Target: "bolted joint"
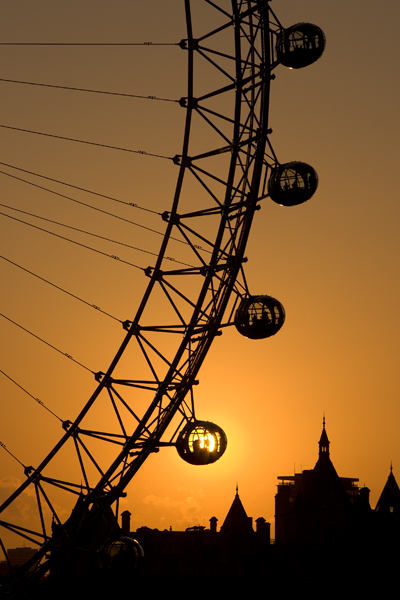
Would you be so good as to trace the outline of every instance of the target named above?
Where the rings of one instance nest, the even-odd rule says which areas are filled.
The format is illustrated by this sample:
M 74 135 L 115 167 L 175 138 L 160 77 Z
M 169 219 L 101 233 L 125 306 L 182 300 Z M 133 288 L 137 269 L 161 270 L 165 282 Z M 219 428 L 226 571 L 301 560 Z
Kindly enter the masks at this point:
M 198 48 L 198 40 L 194 39 L 189 40 L 187 39 L 182 39 L 178 44 L 181 49 L 192 50 L 197 50 Z
M 147 277 L 153 277 L 156 281 L 160 281 L 161 280 L 163 275 L 163 271 L 154 269 L 155 268 L 148 266 L 144 271 Z
M 135 325 L 135 327 L 133 327 L 133 323 L 134 322 L 127 320 L 122 323 L 122 325 L 124 330 L 129 331 L 134 334 L 137 334 L 140 330 L 140 328 L 138 324 Z
M 198 107 L 198 99 L 193 97 L 189 98 L 183 97 L 179 100 L 179 104 L 181 107 L 195 109 Z
M 181 165 L 185 166 L 186 167 L 190 167 L 192 163 L 192 161 L 191 157 L 185 156 L 187 157 L 184 157 L 180 155 L 175 155 L 172 159 L 173 163 L 180 166 Z
M 171 212 L 167 211 L 165 211 L 162 215 L 162 219 L 167 222 L 170 222 L 176 225 L 178 225 L 180 222 L 180 216 L 177 214 L 176 213 L 172 214 Z
M 204 277 L 206 277 L 208 273 L 211 268 L 212 267 L 206 266 L 204 266 L 199 269 L 200 276 L 201 274 Z
M 124 330 L 128 331 L 129 330 L 132 323 L 132 321 L 127 320 L 123 322 L 122 321 L 122 326 Z

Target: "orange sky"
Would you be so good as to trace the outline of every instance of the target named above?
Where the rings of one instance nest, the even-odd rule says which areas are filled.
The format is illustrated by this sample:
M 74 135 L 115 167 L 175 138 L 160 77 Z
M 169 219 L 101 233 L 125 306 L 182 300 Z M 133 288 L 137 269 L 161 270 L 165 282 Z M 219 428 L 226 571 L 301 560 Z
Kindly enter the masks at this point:
M 326 52 L 316 64 L 296 72 L 279 67 L 271 91 L 270 125 L 273 130 L 271 141 L 280 161 L 301 160 L 313 165 L 321 180 L 315 197 L 301 207 L 283 208 L 265 200 L 256 217 L 247 252 L 246 274 L 252 291 L 277 297 L 285 306 L 287 317 L 282 331 L 270 340 L 249 341 L 231 329 L 216 340 L 201 371 L 195 393 L 197 416 L 220 424 L 228 434 L 228 451 L 217 464 L 195 468 L 181 461 L 173 448 L 150 457 L 129 488 L 124 505 L 132 514 L 132 526 L 185 528 L 218 517 L 220 526 L 234 497 L 236 483 L 248 515 L 273 521 L 277 477 L 315 466 L 324 412 L 331 445 L 331 457 L 339 475 L 357 478 L 371 489 L 371 504 L 374 508 L 392 465 L 400 481 L 398 424 L 399 416 L 398 331 L 399 261 L 397 159 L 399 89 L 397 26 L 400 10 L 394 2 L 291 0 L 275 0 L 272 7 L 285 27 L 300 21 L 317 23 L 327 35 Z M 175 103 L 94 95 L 1 82 L 2 124 L 170 156 L 181 151 L 184 111 Z M 98 47 L 61 47 L 3 46 L 0 78 L 178 99 L 185 95 L 185 53 L 176 46 Z M 182 1 L 72 0 L 62 5 L 49 0 L 2 2 L 1 37 L 2 42 L 178 42 L 186 36 Z M 159 211 L 169 209 L 177 172 L 171 161 L 46 138 L 1 128 L 0 161 Z M 31 269 L 121 319 L 132 318 L 147 282 L 138 269 L 91 254 L 1 216 L 0 255 Z M 106 369 L 124 334 L 118 323 L 82 306 L 1 260 L 1 313 L 33 331 L 94 371 Z M 63 419 L 73 419 L 94 388 L 92 375 L 1 318 L 0 368 Z M 23 464 L 37 464 L 62 434 L 56 419 L 0 374 L 2 413 L 0 440 Z M 1 203 L 96 231 L 156 254 L 162 238 L 145 230 L 116 223 L 2 174 Z M 3 450 L 0 454 L 0 494 L 3 499 L 24 476 L 19 463 Z M 120 213 L 151 228 L 163 230 L 159 217 L 122 206 Z M 118 247 L 115 253 L 140 266 L 154 263 L 153 256 Z M 28 498 L 18 508 L 24 518 L 30 507 Z M 210 27 L 200 10 L 198 30 Z M 97 201 L 106 210 L 118 210 L 102 199 Z

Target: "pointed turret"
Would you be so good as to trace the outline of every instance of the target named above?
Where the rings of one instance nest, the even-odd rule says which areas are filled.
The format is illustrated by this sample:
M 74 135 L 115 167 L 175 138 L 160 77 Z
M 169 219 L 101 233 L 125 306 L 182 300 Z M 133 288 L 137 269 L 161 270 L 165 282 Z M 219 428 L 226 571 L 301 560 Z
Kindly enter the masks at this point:
M 391 464 L 389 475 L 375 508 L 376 528 L 379 544 L 386 544 L 389 549 L 394 542 L 397 548 L 400 538 L 400 490 L 394 475 L 392 466 Z
M 232 533 L 239 534 L 253 532 L 252 522 L 252 518 L 248 517 L 238 494 L 238 486 L 236 486 L 236 492 L 235 497 L 221 528 L 221 533 Z
M 400 490 L 396 480 L 393 474 L 393 469 L 391 464 L 390 468 L 390 472 L 386 483 L 376 506 L 375 511 L 380 514 L 396 514 L 400 517 Z
M 314 543 L 330 543 L 346 540 L 353 531 L 353 509 L 351 501 L 341 479 L 338 475 L 329 455 L 329 441 L 325 427 L 325 418 L 324 416 L 322 433 L 319 442 L 319 455 L 314 470 L 303 472 L 302 484 L 293 506 L 293 513 L 297 521 L 297 534 L 302 541 Z
M 349 505 L 350 501 L 341 481 L 331 460 L 329 448 L 330 444 L 325 427 L 325 415 L 323 421 L 323 427 L 319 443 L 319 452 L 318 459 L 313 470 L 308 473 L 304 481 L 301 497 L 301 501 L 315 506 L 319 506 L 326 503 L 331 504 L 336 508 L 338 502 L 340 504 Z
M 319 458 L 328 457 L 329 457 L 329 445 L 330 443 L 326 432 L 325 425 L 325 415 L 323 418 L 323 428 L 321 436 L 319 442 Z

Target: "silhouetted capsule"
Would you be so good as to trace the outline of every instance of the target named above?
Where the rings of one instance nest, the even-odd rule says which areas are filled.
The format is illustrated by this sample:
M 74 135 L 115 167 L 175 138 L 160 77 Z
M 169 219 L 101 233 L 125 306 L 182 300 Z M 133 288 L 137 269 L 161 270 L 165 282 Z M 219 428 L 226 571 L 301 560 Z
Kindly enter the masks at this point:
M 316 25 L 309 23 L 299 23 L 281 31 L 277 38 L 276 47 L 276 55 L 279 62 L 284 66 L 295 69 L 301 68 L 311 64 L 320 58 L 325 48 L 326 40 L 324 32 Z
M 235 314 L 234 323 L 239 333 L 251 339 L 264 339 L 272 336 L 278 332 L 284 323 L 285 319 L 285 310 L 281 303 L 276 299 L 270 296 L 264 295 L 252 296 L 243 299 Z
M 268 182 L 268 193 L 272 200 L 278 204 L 285 206 L 294 206 L 302 203 L 310 199 L 315 192 L 318 186 L 318 176 L 315 170 L 309 165 L 305 163 L 296 161 L 279 165 L 272 169 L 272 172 Z
M 138 541 L 133 538 L 127 536 L 123 536 L 118 539 L 108 541 L 98 552 L 98 558 L 102 567 L 115 573 L 115 574 L 132 573 L 132 570 L 136 568 L 140 559 L 143 558 L 144 554 L 143 550 Z
M 189 421 L 179 434 L 176 444 L 177 451 L 180 457 L 187 462 L 193 465 L 200 465 L 211 464 L 220 458 L 225 451 L 227 446 L 227 439 L 223 429 L 209 421 Z

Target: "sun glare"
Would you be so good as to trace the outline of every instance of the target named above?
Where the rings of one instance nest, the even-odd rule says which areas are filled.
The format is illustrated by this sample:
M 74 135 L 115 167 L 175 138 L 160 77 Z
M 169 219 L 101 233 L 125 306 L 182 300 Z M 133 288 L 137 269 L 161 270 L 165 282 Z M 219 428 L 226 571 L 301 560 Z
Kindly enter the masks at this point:
M 200 448 L 203 449 L 210 451 L 208 452 L 213 452 L 216 446 L 216 441 L 214 436 L 210 433 L 207 434 L 199 436 Z

